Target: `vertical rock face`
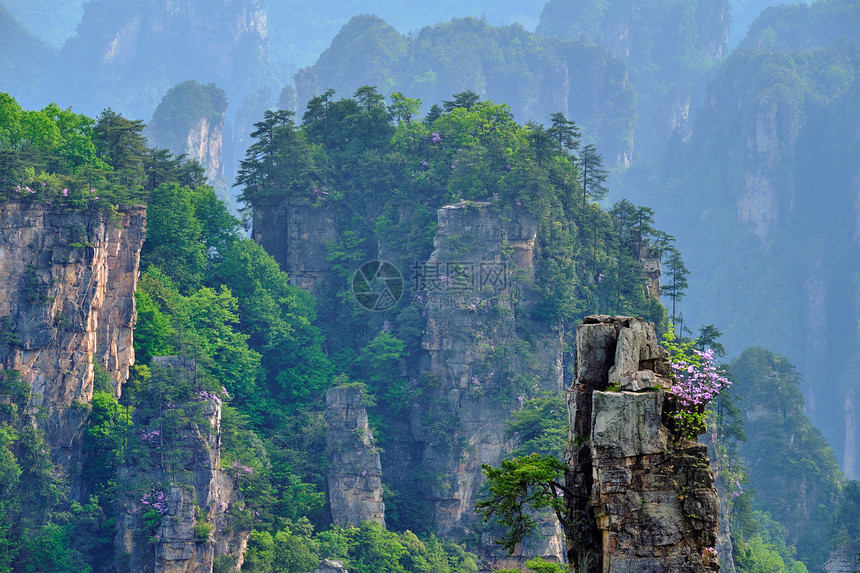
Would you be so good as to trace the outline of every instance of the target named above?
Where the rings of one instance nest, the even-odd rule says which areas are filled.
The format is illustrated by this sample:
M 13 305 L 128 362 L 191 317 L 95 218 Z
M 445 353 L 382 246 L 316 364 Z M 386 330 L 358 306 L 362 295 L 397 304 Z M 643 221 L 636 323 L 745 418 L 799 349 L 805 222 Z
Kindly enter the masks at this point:
M 327 479 L 330 505 L 333 522 L 341 526 L 357 526 L 363 521 L 376 521 L 385 527 L 382 480 L 382 470 L 379 453 L 375 447 L 368 423 L 363 390 L 357 387 L 337 387 L 329 390 L 326 396 L 328 429 L 327 448 L 329 465 Z
M 61 53 L 62 61 L 72 73 L 69 82 L 69 90 L 80 97 L 76 101 L 109 102 L 115 110 L 131 117 L 148 117 L 168 88 L 192 77 L 213 81 L 226 90 L 233 101 L 241 101 L 248 90 L 246 78 L 268 65 L 268 45 L 266 11 L 261 0 L 148 0 L 120 5 L 109 0 L 94 0 L 87 3 L 76 35 L 68 40 Z M 87 65 L 88 81 L 75 79 L 83 65 Z M 97 76 L 100 82 L 90 81 Z
M 522 399 L 540 391 L 560 392 L 562 385 L 562 331 L 528 319 L 530 308 L 540 299 L 533 287 L 537 225 L 532 216 L 517 210 L 505 222 L 490 203 L 459 203 L 438 210 L 438 230 L 434 250 L 422 273 L 420 297 L 426 312 L 425 356 L 421 369 L 428 391 L 422 409 L 412 413 L 413 434 L 424 447 L 422 466 L 428 477 L 423 489 L 433 508 L 437 534 L 462 541 L 479 521 L 473 509 L 477 491 L 484 480 L 481 464 L 497 465 L 517 444 L 505 435 L 507 419 Z M 535 547 L 522 548 L 525 554 L 512 559 L 524 562 L 526 556 L 542 555 L 550 559 L 564 560 L 555 536 L 551 532 Z M 490 538 L 484 540 L 487 559 L 504 561 L 505 566 L 517 566 L 495 549 Z
M 665 363 L 665 352 L 658 346 L 653 326 L 633 317 L 591 316 L 577 330 L 576 381 L 568 393 L 570 428 L 568 487 L 579 495 L 570 500 L 572 528 L 568 532 L 568 558 L 577 571 L 598 573 L 662 571 L 683 572 L 718 571 L 715 546 L 719 524 L 719 505 L 705 446 L 689 440 L 675 438 L 670 432 L 666 389 L 671 385 Z
M 720 506 L 720 521 L 716 547 L 720 565 L 720 570 L 725 573 L 736 573 L 734 562 L 733 547 L 731 539 L 731 524 L 728 500 L 732 494 L 727 488 L 725 478 L 721 477 L 722 468 L 721 461 L 716 447 L 717 439 L 714 433 L 714 427 L 710 424 L 707 439 L 711 471 L 714 476 L 714 483 L 718 494 Z
M 642 264 L 645 275 L 647 280 L 645 284 L 648 297 L 654 297 L 659 298 L 662 294 L 660 279 L 662 272 L 662 257 L 659 251 L 651 248 L 649 239 L 641 239 L 641 235 L 638 244 L 638 253 L 636 253 L 638 259 Z
M 126 490 L 125 496 L 120 498 L 116 545 L 117 554 L 126 556 L 129 571 L 152 571 L 160 573 L 212 573 L 214 560 L 222 556 L 231 556 L 237 570 L 241 566 L 252 520 L 238 517 L 249 510 L 244 506 L 234 480 L 221 467 L 221 403 L 217 400 L 203 399 L 203 426 L 191 422 L 182 431 L 182 442 L 173 456 L 181 462 L 182 470 L 135 466 L 133 473 L 126 469 L 120 472 L 120 480 Z M 144 538 L 146 529 L 142 515 L 145 509 L 140 493 L 130 491 L 135 483 L 169 484 L 164 503 L 165 509 L 151 539 Z M 196 366 L 193 360 L 177 357 L 154 357 L 152 363 L 154 367 L 173 371 L 178 378 L 189 380 L 195 376 Z M 178 474 L 185 476 L 180 484 L 175 478 Z
M 196 160 L 205 167 L 207 179 L 214 181 L 220 179 L 224 172 L 222 160 L 222 142 L 224 121 L 223 117 L 216 121 L 204 117 L 199 119 L 194 127 L 187 134 L 185 148 L 189 157 Z
M 320 205 L 313 205 L 306 203 L 284 203 L 270 209 L 254 209 L 253 238 L 259 244 L 278 262 L 282 270 L 289 274 L 292 283 L 316 295 L 321 295 L 324 288 L 324 280 L 331 269 L 331 263 L 327 260 L 328 252 L 326 245 L 338 238 L 336 214 Z
M 831 552 L 831 556 L 824 566 L 825 573 L 854 573 L 857 569 L 857 559 L 860 554 L 860 547 L 849 544 Z
M 140 251 L 145 235 L 145 212 L 143 208 L 128 209 L 111 221 L 96 212 L 54 213 L 47 206 L 9 203 L 0 207 L 0 314 L 7 343 L 0 347 L 0 363 L 3 369 L 18 370 L 33 389 L 30 408 L 45 408 L 47 419 L 32 418 L 34 423 L 45 430 L 55 463 L 70 471 L 79 454 L 77 446 L 86 410 L 93 394 L 93 363 L 99 363 L 109 371 L 114 389 L 118 396 L 134 361 L 132 338 L 136 314 L 134 296 L 138 275 Z

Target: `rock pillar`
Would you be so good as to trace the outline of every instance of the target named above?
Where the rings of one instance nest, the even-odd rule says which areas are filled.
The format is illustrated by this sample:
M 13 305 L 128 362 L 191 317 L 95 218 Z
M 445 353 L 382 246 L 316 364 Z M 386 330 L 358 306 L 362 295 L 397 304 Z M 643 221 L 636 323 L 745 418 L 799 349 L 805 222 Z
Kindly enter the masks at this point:
M 653 325 L 631 317 L 590 316 L 577 330 L 576 380 L 568 395 L 570 426 L 567 485 L 576 495 L 571 499 L 567 540 L 571 570 L 585 573 L 692 572 L 718 571 L 715 547 L 719 523 L 719 505 L 705 446 L 672 433 L 668 390 L 671 386 L 665 351 L 658 345 Z
M 381 461 L 369 427 L 363 388 L 358 387 L 343 386 L 329 389 L 327 393 L 328 448 L 329 467 L 327 476 L 330 508 L 334 523 L 341 526 L 356 526 L 363 521 L 375 521 L 385 527 Z

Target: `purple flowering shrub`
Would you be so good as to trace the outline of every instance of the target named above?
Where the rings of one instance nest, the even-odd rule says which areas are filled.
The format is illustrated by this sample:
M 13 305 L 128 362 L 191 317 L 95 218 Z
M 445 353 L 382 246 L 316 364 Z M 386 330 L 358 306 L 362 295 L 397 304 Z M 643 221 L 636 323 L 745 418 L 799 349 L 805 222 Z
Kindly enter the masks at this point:
M 141 517 L 144 525 L 144 530 L 149 537 L 153 537 L 163 518 L 169 512 L 169 506 L 166 494 L 160 490 L 154 490 L 149 493 L 144 494 L 139 501 L 142 508 L 142 513 Z
M 238 461 L 234 461 L 231 466 L 227 470 L 228 474 L 237 479 L 240 479 L 252 475 L 254 472 L 253 468 L 245 465 Z
M 670 366 L 674 382 L 670 390 L 672 400 L 676 407 L 673 417 L 676 424 L 676 429 L 682 437 L 694 439 L 705 430 L 705 425 L 708 412 L 708 406 L 722 391 L 730 386 L 731 382 L 721 374 L 714 361 L 713 351 L 709 349 L 701 351 L 693 347 L 694 341 L 680 342 L 675 339 L 672 329 L 664 337 L 664 345 L 670 352 Z

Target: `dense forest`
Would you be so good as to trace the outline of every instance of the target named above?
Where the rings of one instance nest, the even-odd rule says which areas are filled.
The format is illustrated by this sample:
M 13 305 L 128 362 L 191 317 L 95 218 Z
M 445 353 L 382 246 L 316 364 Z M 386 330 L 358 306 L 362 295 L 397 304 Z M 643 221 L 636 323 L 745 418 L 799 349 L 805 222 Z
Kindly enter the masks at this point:
M 388 521 L 395 534 L 372 529 L 331 529 L 323 510 L 325 442 L 322 398 L 331 384 L 361 383 L 376 397 L 373 429 L 381 444 L 389 440 L 398 411 L 422 393 L 394 374 L 417 353 L 416 310 L 408 302 L 369 319 L 347 300 L 331 299 L 319 310 L 308 294 L 289 284 L 288 278 L 259 246 L 240 236 L 238 223 L 205 183 L 200 166 L 147 146 L 141 134 L 144 126 L 107 110 L 94 120 L 51 105 L 42 111 L 23 111 L 11 97 L 3 96 L 2 179 L 5 200 L 54 204 L 58 210 L 100 209 L 107 216 L 126 205 L 147 204 L 147 239 L 142 253 L 135 343 L 138 359 L 119 402 L 104 384 L 97 387 L 84 443 L 86 505 L 71 504 L 46 452 L 40 458 L 38 475 L 25 459 L 44 442 L 17 414 L 27 401 L 15 376 L 6 376 L 3 394 L 19 397 L 6 416 L 4 508 L 6 566 L 16 570 L 31 562 L 38 568 L 100 570 L 112 561 L 111 517 L 118 496 L 117 468 L 164 466 L 165 451 L 181 469 L 183 460 L 166 427 L 178 432 L 195 416 L 193 392 L 221 397 L 224 466 L 249 468 L 241 486 L 246 506 L 257 513 L 244 570 L 270 570 L 274 558 L 316 565 L 318 556 L 345 558 L 351 570 L 360 570 L 375 542 L 387 544 L 391 565 L 367 563 L 368 571 L 401 570 L 406 559 L 448 560 L 452 571 L 475 566 L 461 548 L 433 537 L 410 492 L 390 491 Z M 646 238 L 632 228 L 651 219 L 650 210 L 622 202 L 606 214 L 592 202 L 604 193 L 599 157 L 590 146 L 579 151 L 576 125 L 560 117 L 552 127 L 516 125 L 507 107 L 480 101 L 471 93 L 458 94 L 423 119 L 414 115 L 418 102 L 396 94 L 389 107 L 372 88 L 363 88 L 354 98 L 328 102 L 329 94 L 313 101 L 301 127 L 294 123 L 289 112 L 270 112 L 256 127 L 256 139 L 238 177 L 244 200 L 259 207 L 289 198 L 342 212 L 355 230 L 345 234 L 348 244 L 332 244 L 330 258 L 343 268 L 372 254 L 361 250 L 371 237 L 410 235 L 403 261 L 428 257 L 434 224 L 428 212 L 446 202 L 491 200 L 499 210 L 523 209 L 539 217 L 564 221 L 542 238 L 545 262 L 536 281 L 543 293 L 537 312 L 546 321 L 571 321 L 597 311 L 646 315 L 665 326 L 664 308 L 646 295 L 641 265 L 634 257 L 633 244 Z M 153 357 L 174 354 L 194 357 L 200 371 L 193 387 L 177 384 L 150 363 Z M 415 207 L 407 222 L 393 222 L 388 218 L 407 202 Z M 346 275 L 335 274 L 331 289 L 343 290 Z M 163 435 L 156 452 L 150 451 L 152 431 Z M 184 408 L 165 411 L 158 403 L 187 403 Z M 34 490 L 54 493 L 30 500 Z M 146 495 L 147 480 L 134 483 Z M 593 179 L 580 179 L 587 166 Z M 383 186 L 386 192 L 362 193 Z M 425 536 L 419 542 L 408 529 Z
M 683 313 L 692 323 L 719 323 L 732 355 L 751 345 L 763 345 L 793 359 L 807 383 L 803 389 L 812 421 L 822 429 L 848 476 L 854 478 L 857 443 L 851 412 L 854 404 L 856 328 L 854 305 L 856 286 L 853 263 L 857 240 L 855 214 L 858 46 L 848 29 L 857 24 L 857 3 L 820 2 L 810 5 L 767 10 L 752 27 L 748 38 L 723 62 L 707 89 L 706 103 L 698 112 L 689 141 L 677 138 L 669 144 L 662 159 L 637 166 L 624 175 L 623 193 L 634 201 L 649 201 L 662 225 L 673 230 L 684 250 L 691 273 L 698 278 L 691 286 Z M 683 172 L 674 168 L 680 163 L 686 165 Z
M 240 492 L 226 519 L 235 534 L 248 532 L 243 571 L 313 571 L 323 559 L 340 560 L 353 571 L 476 571 L 507 567 L 498 524 L 475 520 L 473 506 L 489 494 L 470 482 L 487 450 L 479 426 L 491 418 L 501 442 L 494 463 L 537 453 L 562 459 L 568 432 L 563 394 L 549 371 L 557 356 L 563 387 L 573 382 L 574 329 L 590 313 L 642 316 L 683 343 L 716 350 L 733 385 L 714 404 L 707 440 L 730 521 L 734 571 L 822 572 L 828 559 L 849 559 L 860 550 L 857 423 L 857 164 L 860 95 L 857 2 L 832 0 L 767 8 L 772 2 L 679 1 L 666 3 L 565 1 L 421 6 L 373 2 L 289 7 L 259 0 L 226 3 L 216 10 L 190 0 L 168 9 L 156 2 L 0 1 L 0 110 L 0 196 L 4 204 L 115 221 L 145 205 L 147 221 L 136 296 L 135 364 L 119 398 L 109 372 L 95 363 L 92 402 L 76 403 L 82 439 L 80 472 L 68 472 L 39 425 L 50 413 L 33 409 L 33 392 L 12 369 L 0 375 L 0 571 L 133 570 L 116 547 L 117 507 L 147 506 L 136 542 L 153 550 L 172 485 L 191 485 L 196 448 L 186 434 L 220 407 L 219 466 Z M 333 387 L 358 391 L 370 422 L 364 439 L 380 461 L 386 524 L 336 525 L 329 486 L 333 464 L 326 393 Z M 501 261 L 519 261 L 521 241 L 494 240 L 497 221 L 503 237 L 534 229 L 533 270 L 511 275 L 510 291 L 477 290 L 456 309 L 434 308 L 420 273 L 440 254 L 464 260 L 498 246 Z M 356 294 L 356 268 L 380 259 L 398 268 L 405 285 L 394 305 L 370 313 Z M 461 389 L 445 371 L 462 367 L 434 345 L 441 323 L 460 329 L 446 352 L 465 355 Z M 0 320 L 0 354 L 4 359 L 25 345 L 12 312 Z M 52 302 L 33 267 L 22 284 L 34 309 Z M 194 379 L 178 377 L 157 360 L 174 354 L 194 360 Z M 521 554 L 531 558 L 555 533 L 550 515 Z M 69 261 L 93 248 L 82 230 L 69 228 Z M 302 254 L 287 243 L 303 232 L 318 242 Z M 236 554 L 220 554 L 213 570 L 226 571 L 236 565 Z M 201 519 L 194 533 L 204 546 L 215 535 Z M 515 566 L 550 571 L 557 566 L 524 559 Z M 454 217 L 477 221 L 475 229 L 455 228 Z M 53 319 L 57 332 L 70 328 L 62 312 Z M 469 517 L 445 506 L 459 498 Z
M 502 211 L 525 209 L 543 220 L 568 221 L 541 238 L 545 258 L 536 280 L 544 295 L 534 312 L 540 320 L 574 323 L 593 312 L 645 315 L 666 328 L 665 310 L 647 297 L 635 243 L 649 237 L 672 254 L 670 238 L 651 227 L 651 210 L 623 202 L 604 213 L 593 203 L 606 189 L 583 179 L 587 166 L 599 175 L 599 156 L 579 145 L 576 125 L 559 116 L 551 127 L 515 124 L 507 107 L 481 101 L 472 93 L 457 94 L 422 118 L 416 115 L 418 102 L 396 93 L 388 106 L 373 88 L 363 88 L 352 98 L 335 100 L 330 93 L 313 100 L 301 125 L 288 111 L 270 112 L 256 125 L 255 140 L 238 177 L 245 201 L 259 209 L 287 200 L 338 212 L 349 225 L 342 242 L 330 246 L 334 270 L 322 307 L 290 282 L 269 255 L 239 233 L 239 225 L 205 183 L 199 166 L 146 146 L 142 124 L 106 111 L 95 120 L 53 107 L 37 112 L 24 111 L 6 95 L 3 107 L 3 175 L 6 200 L 49 202 L 61 209 L 102 209 L 105 213 L 142 201 L 148 205 L 148 230 L 143 252 L 135 340 L 138 362 L 119 402 L 104 386 L 95 395 L 85 440 L 88 505 L 70 505 L 47 456 L 41 458 L 42 473 L 25 479 L 23 457 L 43 443 L 10 409 L 7 420 L 5 504 L 9 568 L 25 562 L 99 570 L 111 559 L 110 518 L 95 528 L 99 515 L 109 516 L 117 498 L 116 468 L 129 464 L 156 464 L 145 441 L 154 428 L 181 427 L 193 409 L 158 415 L 153 402 L 189 400 L 190 388 L 159 383 L 160 370 L 149 366 L 152 357 L 177 353 L 194 357 L 201 372 L 197 388 L 223 398 L 224 465 L 251 468 L 242 488 L 246 505 L 258 513 L 243 569 L 266 571 L 279 561 L 315 567 L 319 557 L 345 558 L 353 570 L 414 570 L 407 560 L 447 561 L 451 570 L 474 570 L 474 561 L 458 547 L 432 536 L 413 483 L 391 484 L 387 489 L 387 522 L 391 535 L 380 529 L 332 529 L 324 510 L 325 480 L 324 390 L 334 384 L 359 383 L 375 397 L 370 420 L 379 443 L 396 443 L 404 399 L 420 401 L 421 389 L 407 382 L 420 346 L 415 307 L 406 303 L 370 317 L 344 295 L 352 263 L 375 255 L 367 246 L 390 237 L 410 237 L 400 252 L 403 262 L 428 257 L 435 223 L 427 213 L 444 203 L 486 201 Z M 755 388 L 774 377 L 754 369 L 771 369 L 785 386 L 760 391 L 781 396 L 800 424 L 784 432 L 810 434 L 810 441 L 795 444 L 796 451 L 781 451 L 787 437 L 761 438 L 773 425 L 755 416 L 746 425 L 747 441 L 731 447 L 744 422 L 730 402 L 718 409 L 736 413 L 722 426 L 739 475 L 758 493 L 745 493 L 735 502 L 737 567 L 779 557 L 789 569 L 797 556 L 812 566 L 823 562 L 829 542 L 852 540 L 850 498 L 830 452 L 805 419 L 793 366 L 767 352 L 747 353 L 731 365 L 741 405 L 753 406 Z M 509 428 L 524 438 L 512 457 L 532 451 L 560 456 L 566 419 L 549 415 L 552 399 L 535 394 L 526 397 Z M 824 497 L 797 509 L 816 508 L 813 515 L 791 515 L 793 484 L 778 489 L 766 472 L 809 456 L 810 462 L 804 488 Z M 55 494 L 29 500 L 35 479 Z M 4 394 L 23 396 L 14 376 L 5 379 Z M 720 344 L 713 329 L 704 329 L 701 344 Z M 418 205 L 407 220 L 400 217 L 405 203 Z M 774 458 L 759 471 L 758 450 Z M 776 414 L 779 410 L 768 397 L 763 408 Z M 839 528 L 830 527 L 835 512 L 840 511 Z M 819 527 L 818 539 L 809 537 L 810 527 Z M 751 513 L 758 506 L 769 514 Z

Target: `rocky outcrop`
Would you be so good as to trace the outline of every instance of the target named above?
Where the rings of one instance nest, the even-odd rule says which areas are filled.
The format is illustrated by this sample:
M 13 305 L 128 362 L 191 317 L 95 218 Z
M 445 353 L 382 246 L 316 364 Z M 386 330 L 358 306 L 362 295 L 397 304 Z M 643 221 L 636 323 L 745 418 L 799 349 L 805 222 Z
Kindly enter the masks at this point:
M 832 551 L 830 555 L 830 559 L 824 564 L 825 573 L 853 573 L 857 570 L 858 560 L 858 556 L 860 556 L 860 547 L 855 544 L 849 544 Z
M 413 434 L 424 450 L 421 466 L 429 478 L 422 488 L 432 507 L 437 535 L 463 541 L 480 521 L 474 510 L 475 496 L 484 480 L 481 464 L 497 465 L 516 445 L 513 439 L 506 437 L 506 420 L 523 399 L 541 391 L 560 392 L 563 384 L 562 331 L 531 320 L 528 313 L 540 298 L 533 285 L 538 231 L 536 220 L 524 211 L 515 210 L 504 219 L 493 204 L 464 202 L 439 209 L 435 249 L 421 271 L 415 304 L 421 305 L 427 321 L 423 345 L 425 355 L 421 368 L 428 391 L 412 415 Z M 502 554 L 487 532 L 482 550 L 486 559 L 508 567 L 522 565 L 528 557 L 539 555 L 562 562 L 558 537 L 551 533 L 523 549 L 512 558 Z M 559 532 L 553 520 L 547 523 L 548 530 Z
M 222 141 L 224 121 L 223 116 L 215 120 L 205 117 L 200 118 L 194 126 L 187 133 L 185 144 L 185 151 L 189 158 L 196 160 L 205 168 L 207 180 L 216 181 L 220 179 L 224 172 L 222 160 Z
M 33 390 L 28 408 L 34 424 L 45 430 L 54 463 L 72 473 L 73 483 L 80 454 L 78 446 L 89 403 L 93 395 L 93 363 L 99 364 L 108 370 L 115 393 L 119 395 L 134 360 L 132 341 L 136 314 L 134 298 L 141 248 L 145 235 L 145 210 L 141 208 L 128 209 L 110 217 L 94 211 L 60 213 L 45 205 L 10 203 L 0 207 L 0 315 L 6 343 L 0 349 L 0 363 L 3 369 L 18 371 Z M 47 413 L 45 418 L 34 416 L 39 408 Z
M 361 387 L 341 386 L 329 390 L 326 394 L 328 431 L 327 438 L 328 468 L 327 481 L 332 521 L 340 526 L 357 526 L 364 521 L 376 521 L 385 528 L 381 462 L 368 423 L 365 392 Z
M 684 572 L 718 571 L 716 540 L 719 524 L 719 505 L 705 446 L 677 436 L 672 432 L 671 405 L 666 391 L 671 385 L 665 361 L 666 355 L 657 342 L 652 325 L 631 317 L 591 316 L 577 330 L 576 380 L 568 393 L 570 425 L 567 486 L 575 495 L 569 500 L 568 558 L 573 569 L 584 573 L 645 572 L 661 571 Z
M 266 209 L 254 208 L 252 238 L 268 252 L 278 263 L 281 269 L 288 274 L 293 284 L 318 296 L 324 292 L 326 278 L 332 267 L 327 259 L 329 252 L 327 245 L 338 239 L 337 226 L 337 218 L 334 211 L 327 209 L 321 205 L 292 201 Z
M 638 253 L 635 253 L 642 266 L 646 279 L 645 287 L 648 298 L 654 297 L 658 299 L 662 294 L 660 279 L 662 272 L 662 253 L 658 250 L 651 247 L 650 239 L 642 239 L 641 236 L 637 243 L 638 247 Z
M 175 431 L 169 453 L 170 461 L 165 465 L 163 443 L 159 445 L 161 460 L 152 459 L 147 466 L 141 460 L 120 471 L 120 481 L 126 493 L 120 498 L 116 545 L 117 555 L 123 556 L 129 571 L 168 573 L 192 572 L 211 573 L 216 559 L 226 557 L 237 571 L 240 567 L 253 520 L 243 502 L 236 481 L 242 478 L 240 472 L 231 477 L 221 466 L 221 402 L 214 394 L 199 391 L 187 404 L 163 404 L 163 408 L 176 410 L 177 406 L 187 412 L 196 411 L 200 415 L 194 420 L 189 419 Z M 152 363 L 154 379 L 162 375 L 186 383 L 196 378 L 196 365 L 193 360 L 177 357 L 154 357 Z M 162 515 L 153 527 L 146 524 L 145 513 L 153 509 Z M 141 419 L 136 414 L 135 425 L 145 429 L 149 420 Z M 165 426 L 160 426 L 163 433 L 156 439 L 166 439 Z
M 730 490 L 736 484 L 731 484 L 731 478 L 725 475 L 722 463 L 728 459 L 721 459 L 717 447 L 718 439 L 713 424 L 709 424 L 707 439 L 708 445 L 708 452 L 711 470 L 714 476 L 714 484 L 717 491 L 720 505 L 720 521 L 716 547 L 720 565 L 720 570 L 724 573 L 736 573 L 731 535 L 730 499 L 739 494 Z
M 315 570 L 314 573 L 348 573 L 341 561 L 336 560 L 324 559 L 320 564 Z

